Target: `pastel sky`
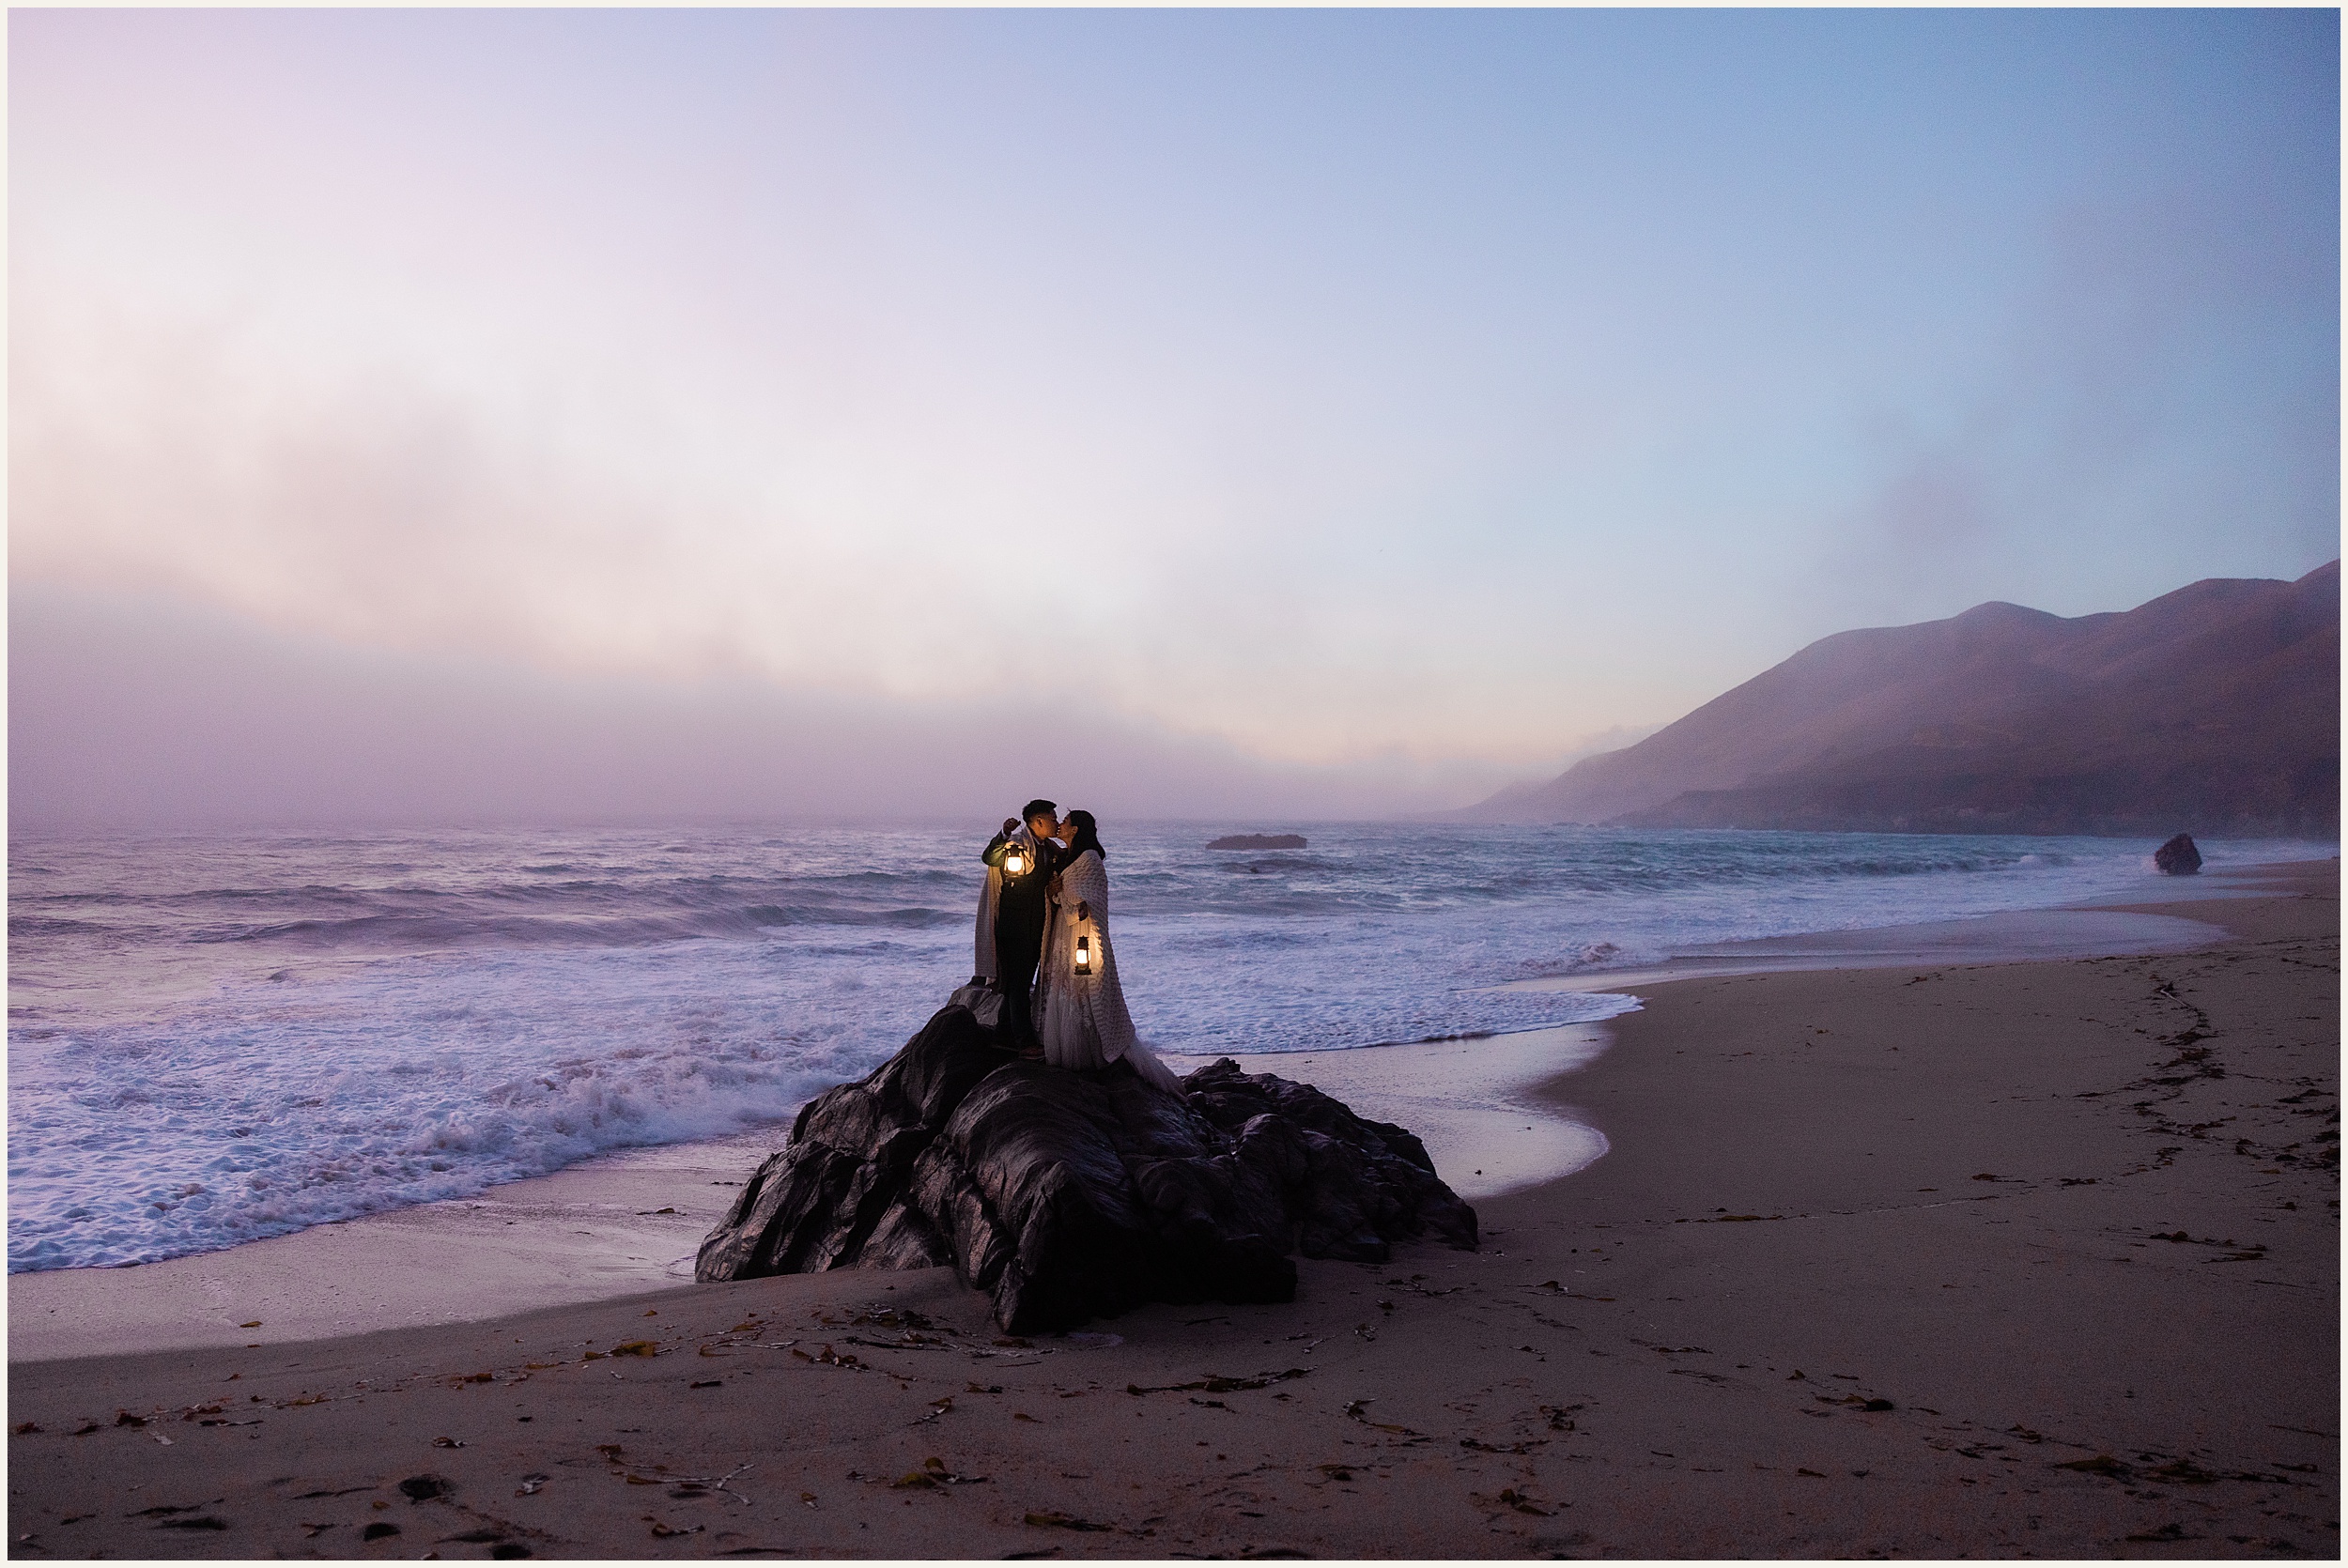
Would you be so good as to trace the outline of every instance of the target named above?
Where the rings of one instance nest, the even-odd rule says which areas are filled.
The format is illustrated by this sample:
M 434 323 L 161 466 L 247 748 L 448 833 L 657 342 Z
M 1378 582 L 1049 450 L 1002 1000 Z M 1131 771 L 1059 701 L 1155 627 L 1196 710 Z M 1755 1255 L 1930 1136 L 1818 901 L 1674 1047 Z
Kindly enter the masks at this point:
M 1108 807 L 1364 814 L 1456 805 L 1673 718 L 1829 632 L 1939 617 L 1995 597 L 2067 614 L 2125 607 L 2204 576 L 2295 576 L 2339 553 L 2339 34 L 2333 11 L 1807 12 L 17 11 L 8 18 L 12 815 L 66 814 L 111 777 L 120 817 L 194 818 L 262 798 L 298 817 L 366 771 L 388 816 L 654 809 L 710 735 L 760 727 L 781 756 L 819 710 L 826 769 L 708 809 L 964 811 L 947 737 L 1028 726 L 996 775 L 1074 770 Z M 353 748 L 397 690 L 415 743 L 473 755 L 491 733 L 515 756 L 461 785 Z M 514 719 L 558 691 L 589 718 L 524 758 Z M 199 663 L 212 672 L 162 744 L 142 703 Z M 564 781 L 592 730 L 605 794 Z

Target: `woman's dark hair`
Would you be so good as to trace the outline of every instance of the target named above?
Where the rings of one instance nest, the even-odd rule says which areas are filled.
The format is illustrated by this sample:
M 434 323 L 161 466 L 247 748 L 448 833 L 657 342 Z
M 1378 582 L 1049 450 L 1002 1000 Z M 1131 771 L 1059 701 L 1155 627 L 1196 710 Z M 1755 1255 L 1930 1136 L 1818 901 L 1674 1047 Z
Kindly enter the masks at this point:
M 1089 850 L 1097 853 L 1105 860 L 1105 851 L 1098 836 L 1095 819 L 1090 812 L 1080 809 L 1072 809 L 1065 815 L 1064 822 L 1075 830 L 1068 844 L 1068 854 L 1072 859 Z

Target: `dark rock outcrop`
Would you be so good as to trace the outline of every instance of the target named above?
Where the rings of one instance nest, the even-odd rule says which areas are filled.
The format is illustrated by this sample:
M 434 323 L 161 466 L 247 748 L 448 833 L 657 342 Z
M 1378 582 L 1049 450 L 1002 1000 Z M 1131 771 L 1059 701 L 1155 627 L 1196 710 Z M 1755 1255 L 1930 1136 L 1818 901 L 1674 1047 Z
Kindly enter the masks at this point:
M 2162 872 L 2172 875 L 2196 875 L 2203 863 L 2191 835 L 2180 833 L 2163 843 L 2154 853 L 2155 867 Z
M 1308 846 L 1305 836 L 1289 834 L 1276 835 L 1241 834 L 1222 837 L 1209 842 L 1206 847 L 1211 850 L 1228 851 L 1301 850 Z
M 965 1284 L 989 1293 L 996 1318 L 1009 1332 L 1057 1330 L 1148 1302 L 1290 1300 L 1297 1274 L 1289 1254 L 1377 1262 L 1402 1239 L 1427 1235 L 1464 1249 L 1476 1245 L 1475 1213 L 1441 1181 L 1418 1139 L 1400 1128 L 1365 1120 L 1314 1088 L 1218 1061 L 1191 1074 L 1180 1097 L 1151 1086 L 1120 1063 L 1102 1072 L 1075 1073 L 1005 1055 L 965 1007 L 949 1007 L 866 1080 L 830 1089 L 801 1110 L 786 1146 L 762 1163 L 699 1253 L 695 1278 L 707 1282 L 847 1268 L 953 1267 Z

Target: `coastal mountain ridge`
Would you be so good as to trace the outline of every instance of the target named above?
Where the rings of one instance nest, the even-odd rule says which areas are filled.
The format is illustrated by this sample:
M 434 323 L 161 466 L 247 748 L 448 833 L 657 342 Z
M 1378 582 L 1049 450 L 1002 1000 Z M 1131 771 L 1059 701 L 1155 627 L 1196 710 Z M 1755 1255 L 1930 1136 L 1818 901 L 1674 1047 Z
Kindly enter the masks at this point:
M 1470 822 L 1861 831 L 2338 836 L 2340 775 L 2340 561 L 2294 580 L 2206 578 L 2129 610 L 2066 618 L 2004 602 L 1985 603 L 1948 620 L 1828 636 L 1631 746 L 1583 760 L 1549 782 L 1513 786 L 1453 816 Z

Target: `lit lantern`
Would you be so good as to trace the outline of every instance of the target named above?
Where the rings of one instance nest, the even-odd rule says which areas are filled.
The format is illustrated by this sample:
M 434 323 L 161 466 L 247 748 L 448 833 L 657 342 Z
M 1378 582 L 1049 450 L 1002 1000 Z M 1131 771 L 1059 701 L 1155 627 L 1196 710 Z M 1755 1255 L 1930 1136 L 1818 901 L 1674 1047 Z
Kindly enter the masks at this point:
M 1074 961 L 1074 971 L 1080 975 L 1091 974 L 1092 957 L 1089 935 L 1079 935 L 1076 940 Z
M 1008 849 L 1002 864 L 1003 872 L 1008 877 L 1017 877 L 1025 874 L 1027 869 L 1024 849 L 1014 842 Z

